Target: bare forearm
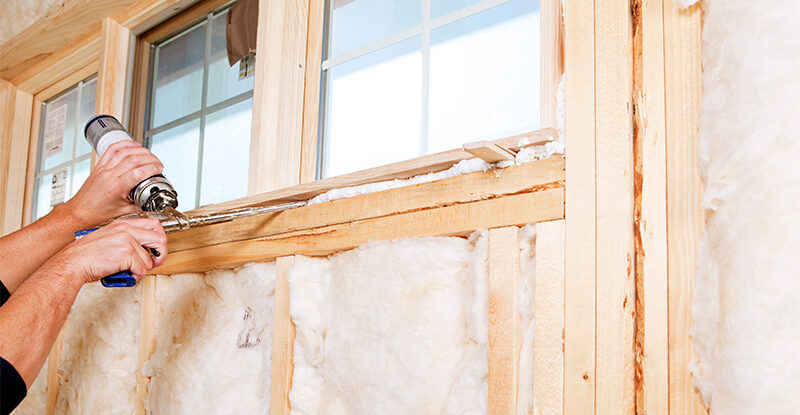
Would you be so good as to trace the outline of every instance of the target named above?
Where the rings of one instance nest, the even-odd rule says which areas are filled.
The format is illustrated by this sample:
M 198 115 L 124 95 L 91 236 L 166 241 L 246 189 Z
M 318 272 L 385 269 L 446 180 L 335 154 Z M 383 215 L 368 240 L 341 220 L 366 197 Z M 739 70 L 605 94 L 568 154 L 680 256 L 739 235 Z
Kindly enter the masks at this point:
M 0 309 L 0 355 L 14 366 L 29 388 L 42 366 L 65 320 L 81 286 L 80 280 L 59 271 L 58 265 L 49 263 L 26 280 Z
M 74 240 L 74 232 L 82 229 L 87 226 L 72 214 L 72 207 L 67 205 L 60 205 L 47 215 L 39 220 L 28 226 L 0 239 L 0 265 L 0 280 L 12 294 L 38 267 Z

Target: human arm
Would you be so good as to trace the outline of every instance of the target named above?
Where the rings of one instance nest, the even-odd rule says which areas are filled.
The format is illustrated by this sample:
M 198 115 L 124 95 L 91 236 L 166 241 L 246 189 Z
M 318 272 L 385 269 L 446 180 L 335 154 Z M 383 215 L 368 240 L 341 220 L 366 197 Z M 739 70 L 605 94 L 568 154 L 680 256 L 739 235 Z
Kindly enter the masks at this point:
M 137 279 L 144 275 L 153 267 L 162 264 L 166 255 L 166 236 L 159 222 L 153 219 L 133 219 L 116 221 L 72 243 L 47 261 L 19 286 L 16 291 L 0 309 L 0 356 L 13 365 L 28 387 L 33 383 L 51 348 L 82 285 L 87 282 L 96 281 L 109 274 L 128 269 Z M 143 246 L 156 249 L 164 254 L 157 258 L 151 258 Z
M 149 151 L 131 140 L 112 144 L 93 169 L 89 177 L 75 196 L 65 203 L 55 207 L 52 212 L 30 225 L 0 239 L 0 279 L 10 293 L 14 293 L 18 286 L 48 259 L 74 240 L 74 232 L 93 227 L 109 219 L 137 211 L 139 209 L 127 199 L 128 192 L 137 184 L 148 177 L 161 173 L 164 165 Z

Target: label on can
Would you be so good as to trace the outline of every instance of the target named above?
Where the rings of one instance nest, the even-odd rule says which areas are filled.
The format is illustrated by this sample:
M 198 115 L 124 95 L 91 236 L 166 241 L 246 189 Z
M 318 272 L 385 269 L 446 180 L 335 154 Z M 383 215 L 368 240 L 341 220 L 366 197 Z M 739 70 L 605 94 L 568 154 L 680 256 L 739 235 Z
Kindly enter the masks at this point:
M 96 152 L 101 158 L 108 148 L 108 147 L 117 142 L 127 140 L 134 141 L 125 131 L 119 130 L 113 130 L 106 133 L 97 141 Z

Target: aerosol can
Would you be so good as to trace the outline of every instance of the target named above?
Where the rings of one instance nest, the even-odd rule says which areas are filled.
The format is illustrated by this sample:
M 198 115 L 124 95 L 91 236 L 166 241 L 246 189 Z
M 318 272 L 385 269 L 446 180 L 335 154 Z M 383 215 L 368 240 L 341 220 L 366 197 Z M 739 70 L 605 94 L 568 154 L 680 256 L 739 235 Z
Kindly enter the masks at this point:
M 178 203 L 177 192 L 164 175 L 159 174 L 150 177 L 137 184 L 129 193 L 128 198 L 144 211 L 161 212 L 168 208 L 177 209 Z M 111 144 L 126 140 L 135 141 L 117 119 L 109 115 L 97 115 L 86 124 L 84 132 L 86 140 L 101 158 Z
M 128 199 L 146 212 L 168 212 L 175 215 L 182 215 L 176 209 L 178 205 L 177 192 L 164 175 L 158 174 L 145 179 L 136 185 L 128 194 Z M 100 158 L 112 144 L 126 140 L 135 141 L 117 119 L 109 115 L 98 115 L 91 119 L 85 126 L 84 133 L 86 139 Z M 136 281 L 129 271 L 124 271 L 101 278 L 101 284 L 106 287 L 128 287 L 136 285 Z M 93 228 L 74 233 L 77 239 L 98 229 Z M 151 255 L 159 256 L 158 251 L 150 250 Z

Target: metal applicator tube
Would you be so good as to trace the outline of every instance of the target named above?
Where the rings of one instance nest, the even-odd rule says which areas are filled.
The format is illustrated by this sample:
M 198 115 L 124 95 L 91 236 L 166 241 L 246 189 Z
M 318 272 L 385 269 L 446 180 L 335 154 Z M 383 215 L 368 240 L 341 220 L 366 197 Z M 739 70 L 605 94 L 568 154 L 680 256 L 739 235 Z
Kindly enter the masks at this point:
M 178 205 L 177 192 L 164 175 L 159 174 L 150 177 L 137 184 L 129 193 L 128 198 L 144 211 L 160 212 L 169 207 L 176 209 Z M 115 117 L 108 115 L 97 115 L 86 124 L 84 132 L 86 139 L 101 158 L 109 146 L 117 142 L 127 140 L 134 141 L 128 132 Z

